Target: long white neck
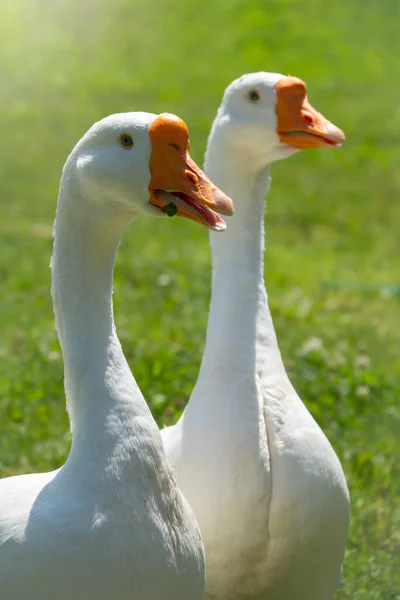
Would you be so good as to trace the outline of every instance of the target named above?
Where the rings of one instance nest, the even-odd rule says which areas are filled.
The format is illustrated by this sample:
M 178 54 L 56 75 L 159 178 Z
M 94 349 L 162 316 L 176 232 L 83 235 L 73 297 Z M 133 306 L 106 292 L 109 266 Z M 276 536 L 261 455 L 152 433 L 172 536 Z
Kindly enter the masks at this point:
M 115 330 L 112 303 L 112 288 L 114 261 L 121 236 L 132 215 L 101 214 L 99 207 L 93 206 L 89 208 L 73 180 L 67 178 L 61 187 L 54 230 L 55 235 L 52 262 L 52 293 L 57 330 L 62 348 L 65 368 L 65 388 L 72 433 L 72 446 L 69 463 L 76 458 L 81 465 L 83 456 L 92 463 L 106 461 L 114 455 L 118 456 L 119 468 L 128 469 L 137 467 L 139 461 L 137 447 L 148 442 L 149 454 L 157 461 L 162 460 L 157 427 L 128 366 Z
M 264 234 L 264 221 L 265 198 L 269 187 L 269 168 L 241 162 L 237 153 L 227 153 L 211 135 L 206 156 L 205 170 L 210 178 L 234 200 L 235 213 L 227 223 L 227 230 L 222 234 L 209 233 L 212 255 L 212 294 L 207 331 L 206 344 L 198 381 L 199 386 L 209 380 L 225 381 L 227 385 L 232 386 L 234 377 L 240 378 L 245 374 L 247 379 L 253 376 L 282 375 L 283 366 L 269 309 L 263 274 Z

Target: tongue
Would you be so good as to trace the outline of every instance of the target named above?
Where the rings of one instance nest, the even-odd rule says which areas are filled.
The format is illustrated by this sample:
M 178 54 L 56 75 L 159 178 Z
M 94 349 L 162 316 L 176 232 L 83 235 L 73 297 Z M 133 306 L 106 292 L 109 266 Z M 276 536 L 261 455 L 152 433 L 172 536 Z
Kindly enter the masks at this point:
M 226 226 L 224 222 L 217 213 L 210 209 L 206 206 L 200 203 L 189 196 L 181 192 L 173 192 L 173 196 L 175 196 L 181 200 L 186 204 L 194 209 L 202 218 L 209 227 L 216 230 L 223 230 Z

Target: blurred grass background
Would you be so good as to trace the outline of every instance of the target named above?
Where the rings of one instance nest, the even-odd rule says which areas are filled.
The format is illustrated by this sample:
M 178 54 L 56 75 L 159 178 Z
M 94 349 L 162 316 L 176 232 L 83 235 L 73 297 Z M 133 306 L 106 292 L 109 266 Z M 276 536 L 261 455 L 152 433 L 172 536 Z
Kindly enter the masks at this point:
M 267 220 L 266 282 L 284 359 L 296 388 L 332 442 L 344 466 L 352 496 L 352 525 L 342 585 L 336 597 L 345 600 L 398 600 L 400 596 L 400 361 L 399 357 L 400 251 L 400 114 L 398 74 L 400 65 L 399 2 L 395 0 L 337 0 L 329 4 L 323 0 L 216 0 L 212 3 L 122 0 L 3 0 L 0 4 L 0 359 L 0 471 L 2 475 L 53 469 L 64 462 L 70 442 L 64 405 L 62 363 L 53 323 L 50 293 L 51 230 L 61 169 L 70 149 L 93 122 L 112 112 L 135 110 L 176 112 L 190 124 L 192 157 L 201 163 L 208 131 L 226 85 L 244 72 L 264 70 L 299 76 L 307 82 L 311 104 L 344 130 L 348 140 L 339 152 L 308 151 L 273 166 Z M 160 425 L 176 421 L 195 381 L 203 346 L 209 298 L 210 269 L 207 232 L 194 224 L 173 219 L 133 226 L 123 242 L 116 267 L 114 303 L 120 338 L 133 371 Z

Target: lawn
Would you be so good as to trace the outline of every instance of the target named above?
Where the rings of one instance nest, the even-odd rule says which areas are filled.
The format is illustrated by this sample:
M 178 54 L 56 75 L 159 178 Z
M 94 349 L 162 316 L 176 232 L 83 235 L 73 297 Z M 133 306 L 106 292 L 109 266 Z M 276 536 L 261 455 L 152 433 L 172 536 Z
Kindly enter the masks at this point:
M 61 169 L 69 150 L 95 120 L 115 111 L 136 110 L 176 112 L 190 124 L 192 156 L 201 162 L 209 129 L 224 88 L 235 76 L 260 69 L 301 76 L 307 83 L 312 104 L 346 132 L 347 141 L 340 151 L 308 151 L 273 166 L 267 218 L 266 280 L 281 349 L 294 385 L 332 442 L 344 466 L 352 497 L 352 523 L 342 585 L 336 600 L 400 600 L 400 361 L 399 356 L 400 268 L 400 114 L 398 74 L 400 70 L 399 2 L 395 0 L 337 0 L 328 4 L 325 0 L 216 0 L 212 3 L 122 0 L 52 0 L 6 0 L 0 4 L 0 240 L 0 475 L 53 469 L 64 462 L 70 443 L 63 393 L 62 362 L 54 329 L 49 290 L 50 280 L 51 230 Z M 209 298 L 210 263 L 206 230 L 191 223 L 174 219 L 132 227 L 122 245 L 116 266 L 114 299 L 117 325 L 127 358 L 159 424 L 176 421 L 194 385 L 202 351 Z

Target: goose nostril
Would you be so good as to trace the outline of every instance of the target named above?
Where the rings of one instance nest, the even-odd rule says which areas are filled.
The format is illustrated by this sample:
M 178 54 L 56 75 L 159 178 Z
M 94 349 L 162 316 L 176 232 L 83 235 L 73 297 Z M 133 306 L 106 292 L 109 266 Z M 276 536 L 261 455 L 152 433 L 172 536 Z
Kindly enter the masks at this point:
M 304 120 L 309 123 L 312 124 L 313 122 L 314 121 L 312 116 L 307 114 L 305 114 L 302 116 L 303 120 Z
M 178 151 L 182 151 L 181 150 L 180 146 L 176 143 L 172 142 L 169 142 L 168 145 Z
M 186 171 L 186 175 L 187 179 L 193 183 L 193 184 L 197 185 L 198 183 L 198 178 L 195 174 L 190 171 Z

